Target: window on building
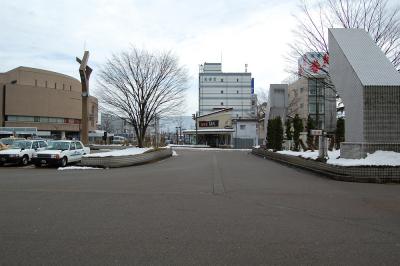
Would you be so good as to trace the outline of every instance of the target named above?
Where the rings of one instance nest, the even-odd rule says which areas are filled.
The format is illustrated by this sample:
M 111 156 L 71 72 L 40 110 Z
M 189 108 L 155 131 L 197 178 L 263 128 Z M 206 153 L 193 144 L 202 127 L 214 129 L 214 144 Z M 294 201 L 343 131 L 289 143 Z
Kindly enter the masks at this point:
M 225 105 L 223 104 L 225 103 L 221 102 L 221 106 Z
M 44 123 L 48 123 L 49 122 L 49 118 L 47 117 L 40 117 L 40 122 Z
M 48 85 L 48 82 L 46 80 L 45 82 L 45 86 L 47 89 Z
M 37 87 L 38 81 L 37 83 L 37 79 L 35 79 L 35 87 Z
M 239 91 L 237 89 L 237 94 L 239 94 Z
M 239 82 L 239 79 L 237 77 L 237 82 Z
M 221 94 L 225 93 L 223 92 L 225 91 L 221 90 Z
M 221 79 L 221 82 L 224 82 L 224 79 Z
M 301 110 L 303 107 L 304 109 L 304 104 L 302 102 L 300 105 Z
M 72 86 L 70 84 L 70 91 L 72 91 Z
M 303 93 L 304 89 L 305 88 L 300 88 L 300 93 Z
M 246 129 L 246 125 L 240 125 L 240 130 L 245 130 Z
M 65 90 L 65 84 L 63 84 L 63 90 Z
M 36 116 L 34 118 L 34 122 L 40 122 L 40 117 Z
M 215 76 L 213 79 L 214 83 L 216 80 Z
M 53 88 L 57 89 L 57 83 L 55 83 L 55 87 Z
M 8 121 L 17 121 L 17 117 L 15 116 L 7 116 L 6 119 Z

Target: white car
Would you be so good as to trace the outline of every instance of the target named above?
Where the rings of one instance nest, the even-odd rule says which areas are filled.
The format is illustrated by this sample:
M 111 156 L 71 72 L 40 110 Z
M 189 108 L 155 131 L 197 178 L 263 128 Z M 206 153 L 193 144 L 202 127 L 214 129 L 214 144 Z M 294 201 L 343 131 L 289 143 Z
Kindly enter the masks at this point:
M 90 148 L 86 147 L 79 141 L 74 141 L 62 140 L 60 141 L 51 141 L 45 150 L 35 153 L 33 157 L 33 162 L 35 166 L 39 167 L 44 164 L 51 165 L 58 165 L 64 167 L 69 163 L 77 162 L 81 161 L 82 156 L 90 153 Z
M 3 165 L 5 163 L 18 163 L 22 165 L 27 165 L 32 159 L 35 152 L 43 150 L 47 147 L 47 143 L 43 140 L 18 140 L 13 143 L 8 149 L 0 151 L 0 165 Z

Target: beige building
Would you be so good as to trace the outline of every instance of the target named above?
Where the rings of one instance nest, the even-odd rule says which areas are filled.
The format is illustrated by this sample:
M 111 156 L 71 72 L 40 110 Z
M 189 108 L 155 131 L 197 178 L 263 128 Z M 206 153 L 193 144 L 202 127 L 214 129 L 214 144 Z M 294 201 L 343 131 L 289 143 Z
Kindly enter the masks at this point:
M 304 78 L 301 78 L 296 81 L 288 86 L 288 113 L 287 111 L 288 116 L 293 117 L 297 114 L 303 119 L 303 123 L 305 124 L 309 113 L 308 110 L 308 79 Z
M 197 120 L 197 130 L 184 130 L 183 133 L 185 137 L 185 143 L 196 144 L 196 134 L 197 132 L 198 144 L 208 145 L 212 147 L 229 148 L 250 148 L 253 146 L 258 145 L 257 126 L 257 119 L 237 119 L 232 117 L 233 108 L 228 108 L 220 110 L 214 112 L 199 116 Z
M 0 125 L 3 127 L 32 127 L 37 128 L 39 135 L 48 136 L 55 138 L 79 138 L 79 133 L 81 125 L 82 106 L 81 101 L 81 85 L 80 81 L 72 77 L 58 73 L 39 69 L 24 67 L 19 67 L 4 73 L 0 73 Z M 89 118 L 89 131 L 95 130 L 98 119 L 98 103 L 97 98 L 90 96 L 88 108 Z

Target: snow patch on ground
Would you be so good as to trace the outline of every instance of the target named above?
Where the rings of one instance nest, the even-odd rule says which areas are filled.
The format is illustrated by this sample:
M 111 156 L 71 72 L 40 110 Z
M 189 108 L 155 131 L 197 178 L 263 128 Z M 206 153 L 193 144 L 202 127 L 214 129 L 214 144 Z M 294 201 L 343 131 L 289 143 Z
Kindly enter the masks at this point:
M 329 159 L 328 159 L 327 163 L 332 165 L 345 166 L 400 166 L 400 153 L 393 152 L 389 151 L 377 151 L 371 154 L 368 154 L 366 158 L 362 159 L 350 159 L 338 158 L 340 155 L 340 150 L 335 150 L 337 151 L 328 152 Z M 315 152 L 309 151 L 302 152 L 286 151 L 278 151 L 277 153 L 294 156 L 299 156 L 301 157 L 315 160 L 318 156 L 318 151 L 313 151 Z
M 172 152 L 172 156 L 178 156 L 178 155 L 174 149 Z
M 375 152 L 367 155 L 367 157 L 363 159 L 345 159 L 341 158 L 339 159 L 333 158 L 329 159 L 327 163 L 334 165 L 347 166 L 400 166 L 400 153 L 393 152 L 389 151 L 377 151 Z
M 239 151 L 244 151 L 248 152 L 253 150 L 251 149 L 234 149 L 224 148 L 226 149 L 220 148 L 194 148 L 186 147 L 184 148 L 177 148 L 180 149 L 184 150 L 201 151 L 228 151 L 226 152 L 232 151 L 230 152 Z M 173 147 L 174 149 L 177 147 Z
M 170 144 L 168 145 L 167 146 L 167 147 L 172 148 L 208 148 L 211 146 L 205 145 L 180 145 L 174 144 Z
M 74 166 L 69 166 L 67 167 L 60 167 L 56 170 L 62 171 L 67 170 L 98 170 L 103 168 L 86 167 Z
M 112 157 L 125 156 L 142 154 L 147 151 L 151 150 L 153 148 L 138 148 L 134 147 L 136 148 L 129 148 L 121 150 L 116 150 L 107 152 L 103 152 L 91 154 L 84 155 L 83 157 Z

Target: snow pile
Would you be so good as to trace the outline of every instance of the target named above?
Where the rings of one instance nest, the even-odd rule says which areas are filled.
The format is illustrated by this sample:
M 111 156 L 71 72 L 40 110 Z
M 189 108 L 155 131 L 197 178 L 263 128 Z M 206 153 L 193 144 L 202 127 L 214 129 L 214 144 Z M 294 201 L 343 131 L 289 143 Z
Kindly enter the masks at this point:
M 338 157 L 330 157 L 330 158 L 327 162 L 328 164 L 344 166 L 400 166 L 400 153 L 393 152 L 389 151 L 377 151 L 375 152 L 367 155 L 367 157 L 363 159 L 346 159 L 342 158 L 336 159 Z
M 362 159 L 350 159 L 338 158 L 340 155 L 340 150 L 335 150 L 337 151 L 328 152 L 328 156 L 329 158 L 327 162 L 328 164 L 342 166 L 400 166 L 400 153 L 393 152 L 389 151 L 377 151 L 371 154 L 368 154 L 366 158 Z M 318 151 L 313 151 L 315 152 L 309 151 L 302 152 L 286 151 L 278 151 L 277 153 L 294 156 L 299 156 L 305 158 L 312 159 L 314 160 L 318 158 Z
M 125 156 L 142 154 L 147 151 L 151 150 L 153 148 L 138 148 L 134 147 L 136 148 L 129 148 L 121 150 L 115 150 L 113 151 L 96 153 L 84 155 L 83 157 L 114 157 Z
M 103 169 L 101 168 L 85 167 L 74 166 L 71 166 L 67 167 L 60 167 L 56 170 L 62 171 L 67 170 L 94 170 Z
M 178 156 L 178 155 L 174 149 L 172 152 L 172 156 Z

